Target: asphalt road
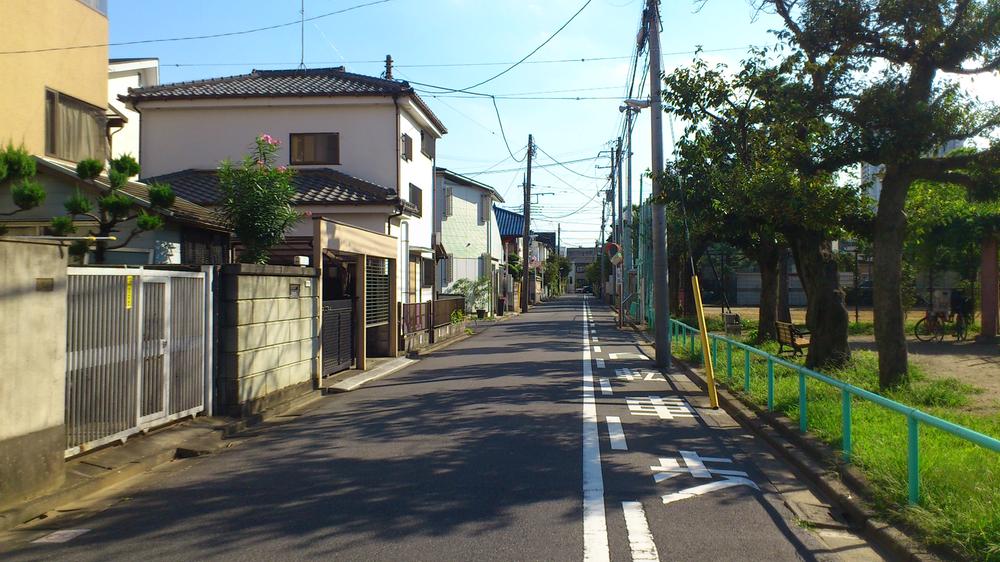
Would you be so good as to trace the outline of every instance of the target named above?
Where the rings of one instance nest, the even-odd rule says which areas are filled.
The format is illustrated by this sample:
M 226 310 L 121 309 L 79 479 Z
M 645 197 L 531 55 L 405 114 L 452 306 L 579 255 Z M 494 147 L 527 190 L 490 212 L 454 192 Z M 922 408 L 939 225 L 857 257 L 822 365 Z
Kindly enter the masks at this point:
M 872 556 L 857 540 L 837 543 L 805 529 L 786 505 L 790 495 L 812 497 L 792 473 L 722 413 L 702 408 L 705 397 L 680 377 L 652 372 L 630 334 L 614 330 L 610 310 L 589 300 L 594 309 L 589 321 L 584 297 L 563 297 L 430 356 L 411 367 L 354 392 L 324 398 L 322 404 L 286 423 L 238 437 L 231 448 L 213 455 L 174 462 L 77 511 L 17 530 L 3 560 L 578 560 L 582 559 L 741 560 L 858 559 Z M 29 543 L 55 530 L 88 529 L 64 543 Z M 619 418 L 621 431 L 608 423 L 608 416 Z

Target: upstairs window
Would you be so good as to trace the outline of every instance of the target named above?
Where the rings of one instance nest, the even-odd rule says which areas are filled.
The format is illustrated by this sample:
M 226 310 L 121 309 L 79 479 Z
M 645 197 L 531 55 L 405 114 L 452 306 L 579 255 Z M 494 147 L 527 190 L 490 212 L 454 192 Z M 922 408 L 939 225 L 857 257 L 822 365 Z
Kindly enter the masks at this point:
M 48 89 L 45 94 L 46 98 L 45 123 L 45 154 L 61 159 L 74 162 L 89 158 L 103 160 L 107 158 L 106 116 L 104 110 L 77 99 Z
M 411 183 L 409 186 L 409 202 L 415 205 L 417 209 L 417 216 L 422 216 L 422 190 L 418 187 Z
M 401 138 L 401 155 L 402 159 L 408 161 L 412 161 L 413 157 L 413 139 L 407 134 L 403 134 Z
M 340 165 L 339 140 L 339 133 L 291 133 L 290 138 L 290 164 L 295 165 L 308 165 L 331 164 Z
M 421 149 L 421 153 L 428 158 L 433 159 L 435 156 L 435 146 L 436 140 L 433 135 L 421 129 L 420 137 Z

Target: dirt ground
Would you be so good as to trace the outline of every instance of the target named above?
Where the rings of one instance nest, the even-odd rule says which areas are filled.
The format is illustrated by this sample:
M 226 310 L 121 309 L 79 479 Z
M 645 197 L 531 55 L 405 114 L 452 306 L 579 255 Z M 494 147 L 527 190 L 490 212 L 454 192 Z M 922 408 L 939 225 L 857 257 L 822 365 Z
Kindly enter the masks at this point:
M 967 341 L 959 342 L 948 336 L 941 342 L 919 342 L 911 334 L 907 334 L 909 356 L 911 361 L 922 368 L 930 378 L 955 378 L 983 391 L 972 396 L 967 411 L 980 414 L 997 414 L 1000 410 L 1000 345 Z M 874 335 L 858 335 L 849 338 L 852 349 L 875 350 Z M 740 307 L 732 309 L 744 319 L 757 317 L 757 308 Z M 793 323 L 805 324 L 805 309 L 798 308 L 791 311 Z M 872 309 L 860 309 L 859 318 L 861 322 L 872 322 Z M 923 316 L 924 310 L 909 311 L 908 318 L 914 322 Z M 719 314 L 719 308 L 705 309 L 710 314 Z M 850 320 L 854 321 L 854 310 L 850 309 Z

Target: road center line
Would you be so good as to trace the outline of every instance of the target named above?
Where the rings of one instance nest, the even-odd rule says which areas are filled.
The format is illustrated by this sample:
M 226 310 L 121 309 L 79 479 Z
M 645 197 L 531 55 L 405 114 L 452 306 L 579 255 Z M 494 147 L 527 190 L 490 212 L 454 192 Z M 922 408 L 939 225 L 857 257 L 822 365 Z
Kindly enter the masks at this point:
M 626 438 L 622 427 L 620 418 L 616 416 L 607 416 L 606 421 L 608 429 L 608 433 L 612 450 L 621 450 L 626 451 L 628 450 Z
M 584 561 L 610 561 L 604 500 L 604 490 L 599 441 L 597 409 L 595 397 L 589 337 L 589 325 L 590 309 L 585 299 L 583 319 L 583 368 L 582 451 L 583 488 Z
M 622 507 L 626 524 L 631 553 L 632 562 L 644 562 L 659 561 L 658 553 L 641 502 L 627 501 L 622 503 Z

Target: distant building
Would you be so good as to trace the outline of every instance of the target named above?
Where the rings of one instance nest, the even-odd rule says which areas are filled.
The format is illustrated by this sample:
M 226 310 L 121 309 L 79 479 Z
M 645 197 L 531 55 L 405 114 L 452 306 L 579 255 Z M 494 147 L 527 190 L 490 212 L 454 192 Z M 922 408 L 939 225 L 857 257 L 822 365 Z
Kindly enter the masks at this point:
M 125 154 L 130 154 L 140 161 L 140 131 L 141 115 L 118 98 L 128 93 L 129 89 L 155 86 L 159 84 L 159 62 L 157 58 L 119 58 L 110 60 L 108 66 L 108 103 L 110 108 L 121 119 L 120 126 L 110 132 L 109 137 L 111 155 L 112 159 Z
M 596 260 L 596 249 L 593 247 L 581 247 L 577 248 L 566 248 L 566 258 L 571 263 L 567 291 L 574 292 L 577 288 L 589 285 L 586 275 L 586 270 L 588 266 Z
M 880 164 L 875 164 L 861 163 L 861 179 L 862 183 L 867 184 L 867 195 L 877 202 L 881 193 L 882 181 L 882 176 L 884 172 L 884 165 Z M 967 141 L 963 140 L 950 140 L 945 143 L 935 151 L 928 154 L 927 156 L 942 157 L 955 150 L 964 147 Z

